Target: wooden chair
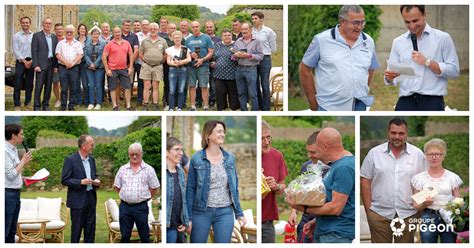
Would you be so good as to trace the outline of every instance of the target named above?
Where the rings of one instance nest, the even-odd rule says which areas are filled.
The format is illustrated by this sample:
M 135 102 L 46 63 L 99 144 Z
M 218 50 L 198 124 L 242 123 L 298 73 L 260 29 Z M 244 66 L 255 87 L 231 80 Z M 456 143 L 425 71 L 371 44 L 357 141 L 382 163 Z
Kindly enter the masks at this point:
M 257 230 L 256 226 L 252 227 L 249 227 L 243 226 L 240 228 L 240 232 L 241 234 L 243 239 L 243 243 L 256 243 L 257 231 Z M 254 221 L 255 224 L 257 222 L 256 217 L 253 217 Z
M 241 234 L 237 225 L 239 224 L 234 224 L 233 231 L 231 239 L 231 243 L 244 243 L 244 240 Z M 214 243 L 214 233 L 212 227 L 209 234 L 212 243 Z
M 283 109 L 283 96 L 284 98 L 283 91 L 284 91 L 283 84 L 283 73 L 279 73 L 271 77 L 270 81 L 271 87 L 271 100 L 272 100 L 275 111 L 282 111 Z

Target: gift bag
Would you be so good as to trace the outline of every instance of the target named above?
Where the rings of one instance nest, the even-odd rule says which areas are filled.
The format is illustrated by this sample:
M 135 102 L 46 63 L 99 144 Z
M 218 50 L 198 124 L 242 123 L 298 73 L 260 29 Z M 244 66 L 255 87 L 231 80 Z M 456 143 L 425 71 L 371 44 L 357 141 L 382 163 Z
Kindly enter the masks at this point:
M 326 199 L 326 190 L 322 180 L 322 170 L 318 168 L 317 169 L 308 171 L 302 174 L 289 183 L 288 187 L 285 189 L 285 193 L 289 195 L 292 201 L 291 204 L 303 205 L 308 206 L 321 206 L 325 203 Z

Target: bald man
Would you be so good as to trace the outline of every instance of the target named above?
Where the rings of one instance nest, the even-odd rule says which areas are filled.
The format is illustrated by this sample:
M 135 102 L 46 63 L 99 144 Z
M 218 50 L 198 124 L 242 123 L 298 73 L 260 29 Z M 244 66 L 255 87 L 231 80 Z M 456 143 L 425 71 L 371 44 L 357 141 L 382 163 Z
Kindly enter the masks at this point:
M 315 155 L 325 164 L 329 165 L 330 169 L 324 177 L 323 181 L 326 191 L 326 203 L 320 207 L 312 207 L 300 205 L 291 205 L 291 207 L 306 214 L 311 214 L 316 215 L 316 227 L 314 231 L 314 243 L 351 243 L 355 236 L 355 163 L 354 156 L 348 151 L 344 149 L 340 133 L 335 128 L 323 128 L 316 139 L 316 144 Z M 288 195 L 286 201 L 291 202 Z

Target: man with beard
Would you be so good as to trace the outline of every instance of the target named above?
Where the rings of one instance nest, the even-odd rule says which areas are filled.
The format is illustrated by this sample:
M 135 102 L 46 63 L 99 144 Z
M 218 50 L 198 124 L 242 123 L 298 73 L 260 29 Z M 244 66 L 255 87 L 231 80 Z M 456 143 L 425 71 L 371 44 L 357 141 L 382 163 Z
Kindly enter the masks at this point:
M 412 177 L 417 174 L 426 170 L 426 163 L 423 152 L 414 145 L 407 143 L 408 128 L 405 120 L 396 118 L 389 121 L 387 135 L 388 141 L 371 149 L 368 153 L 363 162 L 360 173 L 361 192 L 361 196 L 367 216 L 371 235 L 372 243 L 392 243 L 392 237 L 396 243 L 414 243 L 414 231 L 409 232 L 407 227 L 403 231 L 403 235 L 399 236 L 394 236 L 391 228 L 391 224 L 395 218 L 405 219 L 405 222 L 412 223 L 410 219 L 417 218 L 417 210 L 413 207 L 411 181 Z
M 373 97 L 368 96 L 369 88 L 373 75 L 374 70 L 380 67 L 376 56 L 374 40 L 368 35 L 362 31 L 366 24 L 364 11 L 359 5 L 344 5 L 339 12 L 339 24 L 333 28 L 322 32 L 322 33 L 315 35 L 304 56 L 299 66 L 300 78 L 301 84 L 309 103 L 311 111 L 365 111 L 367 107 L 373 103 Z M 314 79 L 313 70 L 316 77 L 316 83 Z

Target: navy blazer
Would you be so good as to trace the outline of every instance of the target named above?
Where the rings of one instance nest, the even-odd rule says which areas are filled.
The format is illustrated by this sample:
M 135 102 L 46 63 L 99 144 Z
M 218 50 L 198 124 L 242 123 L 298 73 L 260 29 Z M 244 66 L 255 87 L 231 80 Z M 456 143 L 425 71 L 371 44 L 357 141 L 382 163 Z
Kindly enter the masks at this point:
M 62 173 L 61 183 L 68 187 L 67 198 L 67 207 L 74 209 L 79 209 L 83 207 L 85 203 L 86 199 L 86 193 L 87 185 L 81 185 L 81 180 L 86 178 L 86 174 L 79 151 L 65 158 Z M 89 154 L 89 160 L 91 172 L 91 179 L 93 180 L 98 178 L 96 171 L 96 166 L 95 159 Z M 96 187 L 93 187 L 93 191 L 96 195 Z
M 33 34 L 31 46 L 32 60 L 32 68 L 39 66 L 43 70 L 47 69 L 48 61 L 48 56 L 49 50 L 45 34 L 42 30 Z M 53 64 L 53 68 L 58 67 L 58 64 L 55 52 L 58 41 L 56 35 L 51 33 L 52 44 Z

